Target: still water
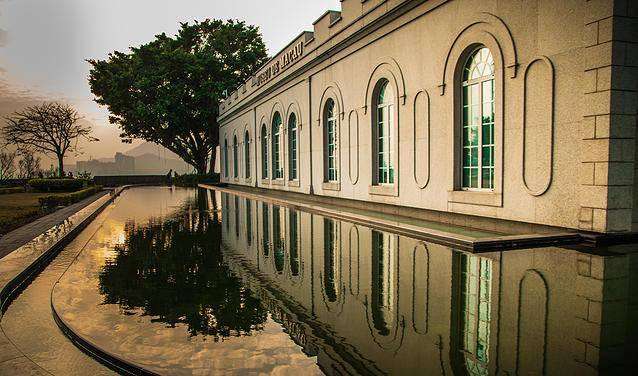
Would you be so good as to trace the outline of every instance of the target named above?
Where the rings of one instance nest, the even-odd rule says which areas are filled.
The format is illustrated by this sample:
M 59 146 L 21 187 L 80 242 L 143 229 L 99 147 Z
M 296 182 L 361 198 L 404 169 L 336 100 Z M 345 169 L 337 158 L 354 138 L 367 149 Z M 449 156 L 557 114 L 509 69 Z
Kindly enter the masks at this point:
M 281 206 L 214 191 L 161 188 L 137 188 L 126 191 L 102 218 L 103 224 L 54 289 L 52 299 L 58 313 L 75 331 L 111 353 L 161 374 L 265 373 L 278 374 L 440 374 L 448 375 L 624 373 L 636 366 L 637 258 L 632 246 L 596 250 L 545 248 L 473 254 Z

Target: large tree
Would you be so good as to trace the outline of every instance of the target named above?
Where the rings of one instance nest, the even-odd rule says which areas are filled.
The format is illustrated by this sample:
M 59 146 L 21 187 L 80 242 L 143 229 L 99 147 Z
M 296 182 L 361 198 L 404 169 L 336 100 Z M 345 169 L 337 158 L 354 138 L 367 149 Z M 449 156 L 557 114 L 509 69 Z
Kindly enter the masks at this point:
M 141 139 L 159 144 L 174 152 L 191 165 L 201 174 L 206 173 L 209 165 L 212 172 L 215 160 L 215 148 L 219 145 L 217 116 L 219 103 L 225 90 L 233 90 L 249 77 L 267 58 L 266 51 L 259 28 L 240 21 L 206 20 L 202 22 L 182 23 L 178 34 L 171 37 L 163 33 L 156 36 L 154 40 L 139 47 L 131 47 L 129 53 L 111 52 L 106 60 L 87 60 L 91 65 L 89 83 L 97 103 L 107 106 L 110 113 L 109 121 L 121 129 L 120 137 L 126 142 L 136 139 Z
M 56 156 L 58 163 L 58 173 L 60 177 L 64 177 L 64 157 L 69 152 L 79 152 L 78 140 L 82 139 L 90 142 L 98 140 L 91 136 L 92 130 L 91 126 L 84 122 L 76 110 L 68 104 L 52 102 L 28 107 L 24 110 L 15 112 L 5 119 L 6 123 L 2 131 L 6 146 L 16 146 L 20 152 L 33 151 Z

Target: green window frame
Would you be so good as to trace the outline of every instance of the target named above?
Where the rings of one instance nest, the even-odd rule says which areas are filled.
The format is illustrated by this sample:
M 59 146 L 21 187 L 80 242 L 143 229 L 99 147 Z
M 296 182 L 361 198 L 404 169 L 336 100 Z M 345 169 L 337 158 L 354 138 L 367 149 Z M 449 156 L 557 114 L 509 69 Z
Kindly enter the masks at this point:
M 283 179 L 283 168 L 281 148 L 282 128 L 282 119 L 280 113 L 276 112 L 273 117 L 271 134 L 272 136 L 272 157 L 273 179 Z
M 393 90 L 388 80 L 383 79 L 378 85 L 376 100 L 376 117 L 375 121 L 376 125 L 374 130 L 375 138 L 374 146 L 376 153 L 375 159 L 376 175 L 376 183 L 381 185 L 385 184 L 390 185 L 394 184 L 394 164 L 393 160 L 395 151 L 394 148 L 394 103 L 395 99 Z
M 288 142 L 289 164 L 289 180 L 298 180 L 298 157 L 297 153 L 298 135 L 297 118 L 294 112 L 289 116 L 288 127 Z
M 261 150 L 262 178 L 267 180 L 269 176 L 268 165 L 268 141 L 267 128 L 265 124 L 262 124 L 261 131 Z
M 462 90 L 462 167 L 461 188 L 468 190 L 494 190 L 494 177 L 495 169 L 494 156 L 495 86 L 494 63 L 491 51 L 482 45 L 471 53 L 463 69 Z
M 337 154 L 338 149 L 337 134 L 337 115 L 335 109 L 335 103 L 333 99 L 328 99 L 325 105 L 324 116 L 325 142 L 326 174 L 325 180 L 329 182 L 338 182 Z
M 249 180 L 251 173 L 250 151 L 250 136 L 248 131 L 245 132 L 244 143 L 244 154 L 245 174 L 245 178 Z
M 229 177 L 228 166 L 228 142 L 226 138 L 224 141 L 224 150 L 223 154 L 224 164 L 224 176 L 228 178 Z
M 236 135 L 233 138 L 233 168 L 234 178 L 238 178 L 239 176 L 239 171 L 238 150 L 238 143 Z

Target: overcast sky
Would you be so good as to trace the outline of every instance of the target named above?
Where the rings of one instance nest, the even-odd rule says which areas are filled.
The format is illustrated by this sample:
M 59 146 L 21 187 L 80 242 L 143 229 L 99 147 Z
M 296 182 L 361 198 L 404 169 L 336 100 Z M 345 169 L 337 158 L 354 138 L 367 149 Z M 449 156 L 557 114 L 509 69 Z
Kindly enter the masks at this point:
M 107 123 L 107 112 L 94 103 L 87 83 L 88 65 L 84 60 L 88 58 L 104 59 L 113 50 L 125 51 L 130 46 L 137 46 L 150 40 L 158 33 L 175 34 L 181 22 L 211 18 L 240 19 L 260 27 L 270 56 L 276 53 L 303 30 L 312 30 L 312 23 L 328 9 L 339 9 L 339 0 L 172 0 L 0 0 L 0 116 L 41 100 L 64 100 L 72 104 L 93 124 L 96 136 L 102 140 L 91 146 L 80 159 L 112 157 L 115 151 L 127 150 L 130 146 L 119 143 L 117 128 Z M 68 158 L 71 163 L 76 158 Z

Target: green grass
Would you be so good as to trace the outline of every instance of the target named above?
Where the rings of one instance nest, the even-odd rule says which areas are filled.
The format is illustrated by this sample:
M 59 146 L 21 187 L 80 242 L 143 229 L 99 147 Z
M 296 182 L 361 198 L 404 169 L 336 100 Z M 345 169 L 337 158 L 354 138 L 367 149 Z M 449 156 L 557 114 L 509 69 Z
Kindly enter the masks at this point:
M 42 210 L 39 202 L 39 198 L 52 195 L 49 193 L 14 193 L 0 195 L 0 234 L 4 234 L 10 231 L 34 220 L 50 212 Z

